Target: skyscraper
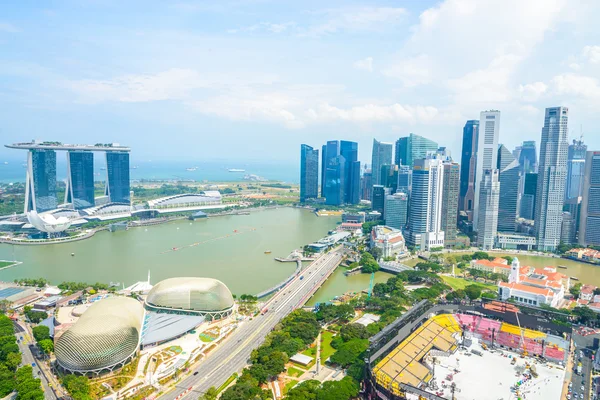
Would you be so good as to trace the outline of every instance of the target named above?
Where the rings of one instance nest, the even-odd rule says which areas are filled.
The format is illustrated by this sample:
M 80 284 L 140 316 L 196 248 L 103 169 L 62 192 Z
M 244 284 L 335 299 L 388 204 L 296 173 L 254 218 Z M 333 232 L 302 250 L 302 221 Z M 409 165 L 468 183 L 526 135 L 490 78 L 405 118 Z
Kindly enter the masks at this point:
M 321 154 L 321 181 L 320 183 L 321 197 L 325 198 L 325 184 L 326 178 L 325 180 L 326 167 L 328 162 L 327 155 L 327 145 L 322 145 Z
M 408 137 L 399 138 L 396 142 L 396 148 L 395 161 L 396 165 L 407 165 L 411 167 L 414 165 L 415 160 L 425 158 L 429 152 L 436 152 L 438 148 L 438 144 L 435 142 L 422 136 L 410 133 Z
M 358 204 L 360 201 L 360 163 L 358 160 L 358 143 L 349 141 L 342 141 L 340 143 L 340 155 L 344 157 L 345 161 L 344 196 L 344 202 L 347 204 Z
M 372 192 L 372 173 L 370 169 L 365 169 L 361 178 L 361 199 L 364 200 L 371 200 Z
M 479 120 L 468 120 L 463 129 L 463 135 L 461 159 L 460 179 L 459 210 L 466 213 L 469 221 L 472 221 L 473 217 L 472 213 L 474 208 L 475 184 L 476 166 L 478 142 Z
M 372 210 L 381 213 L 383 219 L 384 218 L 385 206 L 385 197 L 390 194 L 390 189 L 385 187 L 381 185 L 373 185 L 372 202 Z
M 412 167 L 405 165 L 398 165 L 398 176 L 397 191 L 406 193 L 410 196 L 412 185 Z
M 518 214 L 519 192 L 521 185 L 521 178 L 520 165 L 513 155 L 504 145 L 500 145 L 498 149 L 498 157 L 497 168 L 499 171 L 499 179 L 500 187 L 497 230 L 501 232 L 514 232 L 516 227 L 516 219 Z
M 382 165 L 388 165 L 392 164 L 392 155 L 393 145 L 390 143 L 380 142 L 375 139 L 373 140 L 372 159 L 372 163 L 371 167 L 372 171 L 372 179 L 373 185 L 377 185 L 381 184 L 381 178 L 380 174 Z
M 319 160 L 319 151 L 308 145 L 302 143 L 301 147 L 300 164 L 300 169 L 301 173 L 300 178 L 300 202 L 304 202 L 308 199 L 318 198 L 318 180 L 319 170 L 318 166 Z
M 390 188 L 390 192 L 393 194 L 397 191 L 398 179 L 398 166 L 394 164 L 390 165 L 383 165 L 381 169 L 381 184 L 385 187 Z
M 409 203 L 408 229 L 407 242 L 416 247 L 422 250 L 428 250 L 434 247 L 444 246 L 444 233 L 441 229 L 443 190 L 443 163 L 441 159 L 432 156 L 425 159 L 415 160 L 413 172 L 412 191 Z
M 567 168 L 567 157 L 568 145 L 567 141 L 568 125 L 568 107 L 554 107 L 545 109 L 545 121 L 542 129 L 535 212 L 535 225 L 537 248 L 542 251 L 554 251 L 560 242 L 560 232 L 562 221 L 562 214 Z
M 479 198 L 480 194 L 481 182 L 484 176 L 484 170 L 497 169 L 497 154 L 500 125 L 500 111 L 495 110 L 481 111 L 480 118 L 478 138 L 478 145 L 476 166 L 475 187 L 473 218 L 473 227 L 476 231 L 479 225 L 478 221 L 479 213 L 478 209 L 480 202 Z
M 456 245 L 458 208 L 459 192 L 460 168 L 459 164 L 451 161 L 448 161 L 443 163 L 443 190 L 442 205 L 441 226 L 441 230 L 444 231 L 444 242 L 446 247 L 452 247 Z
M 585 169 L 585 162 L 587 147 L 581 140 L 573 140 L 573 142 L 568 148 L 567 173 L 567 179 L 565 193 L 565 201 L 577 197 L 582 196 L 583 186 L 583 181 Z
M 525 174 L 523 194 L 521 200 L 519 217 L 529 220 L 533 220 L 535 215 L 535 199 L 537 191 L 537 173 L 527 173 Z
M 384 216 L 385 224 L 393 228 L 399 229 L 403 229 L 407 222 L 408 202 L 408 195 L 405 193 L 397 192 L 397 193 L 385 196 Z
M 536 141 L 523 141 L 519 154 L 517 158 L 521 166 L 521 171 L 524 173 L 533 173 L 537 172 L 537 156 Z
M 480 182 L 478 215 L 477 238 L 477 246 L 485 250 L 490 250 L 493 248 L 497 232 L 499 205 L 500 188 L 499 177 L 499 171 L 496 169 L 487 169 L 483 171 L 483 177 Z
M 49 211 L 57 208 L 56 185 L 56 152 L 52 150 L 31 149 L 28 154 L 26 181 L 25 206 L 24 211 L 26 213 L 33 210 L 39 212 Z
M 575 221 L 573 215 L 567 211 L 563 211 L 562 215 L 561 228 L 561 237 L 560 241 L 565 244 L 570 244 L 575 243 Z
M 586 154 L 586 163 L 583 188 L 583 198 L 581 206 L 579 230 L 579 243 L 584 246 L 594 245 L 600 247 L 600 151 L 588 151 Z
M 339 155 L 329 159 L 326 169 L 325 198 L 325 204 L 332 205 L 342 205 L 344 201 L 345 173 L 346 164 L 343 156 Z
M 129 152 L 107 151 L 106 153 L 107 175 L 108 180 L 107 193 L 110 202 L 115 203 L 130 203 L 130 171 Z
M 91 207 L 95 205 L 94 184 L 94 176 L 93 153 L 89 151 L 67 151 L 67 178 L 66 203 L 71 203 L 74 210 L 82 209 Z

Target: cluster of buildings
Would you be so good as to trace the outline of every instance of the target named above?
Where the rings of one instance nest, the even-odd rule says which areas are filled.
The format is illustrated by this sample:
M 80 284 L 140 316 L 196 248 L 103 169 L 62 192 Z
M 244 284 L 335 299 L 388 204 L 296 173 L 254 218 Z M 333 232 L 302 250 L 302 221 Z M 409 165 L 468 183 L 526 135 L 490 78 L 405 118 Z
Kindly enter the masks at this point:
M 568 143 L 568 107 L 552 107 L 545 110 L 539 153 L 535 141 L 525 141 L 512 152 L 500 142 L 500 110 L 481 111 L 479 120 L 468 120 L 464 126 L 460 164 L 453 160 L 448 150 L 437 143 L 414 133 L 398 139 L 395 144 L 374 140 L 370 168 L 362 168 L 357 158 L 358 143 L 331 141 L 322 147 L 321 159 L 317 150 L 305 144 L 301 145 L 301 177 L 300 198 L 302 202 L 323 202 L 330 205 L 356 204 L 361 201 L 369 201 L 386 225 L 403 231 L 408 244 L 419 250 L 429 250 L 436 247 L 453 247 L 462 243 L 457 237 L 458 229 L 475 237 L 477 246 L 483 249 L 502 248 L 529 250 L 554 251 L 560 243 L 570 244 L 579 243 L 583 246 L 600 245 L 600 151 L 589 151 L 581 139 Z

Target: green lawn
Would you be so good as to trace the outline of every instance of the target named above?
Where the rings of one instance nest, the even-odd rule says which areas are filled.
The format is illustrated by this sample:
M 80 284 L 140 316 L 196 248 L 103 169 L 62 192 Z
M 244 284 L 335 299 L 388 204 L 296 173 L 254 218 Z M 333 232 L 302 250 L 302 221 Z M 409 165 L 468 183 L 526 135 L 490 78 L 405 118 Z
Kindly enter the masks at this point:
M 321 337 L 322 338 L 321 345 L 320 357 L 321 363 L 322 365 L 335 351 L 335 349 L 331 347 L 331 342 L 333 337 L 333 333 L 328 331 L 323 331 Z
M 305 373 L 305 371 L 299 369 L 294 367 L 289 367 L 287 370 L 287 375 L 294 377 L 299 377 Z
M 235 373 L 229 377 L 217 390 L 217 393 L 220 393 L 226 388 L 236 379 L 237 379 L 238 375 L 239 374 Z
M 285 394 L 293 387 L 299 383 L 298 381 L 292 380 L 286 384 L 284 388 L 284 394 Z
M 485 284 L 477 282 L 469 281 L 462 278 L 456 278 L 454 277 L 441 275 L 441 277 L 446 284 L 450 286 L 454 290 L 463 289 L 467 286 L 473 284 L 478 286 L 485 290 L 485 289 L 495 291 L 497 291 L 497 286 L 490 284 Z
M 316 355 L 316 346 L 312 347 L 311 347 L 302 352 L 302 354 L 307 356 L 312 357 L 314 358 Z
M 0 261 L 0 268 L 3 268 L 14 264 L 16 262 L 12 261 Z
M 199 334 L 199 337 L 202 342 L 209 343 L 215 340 L 215 339 L 203 333 Z

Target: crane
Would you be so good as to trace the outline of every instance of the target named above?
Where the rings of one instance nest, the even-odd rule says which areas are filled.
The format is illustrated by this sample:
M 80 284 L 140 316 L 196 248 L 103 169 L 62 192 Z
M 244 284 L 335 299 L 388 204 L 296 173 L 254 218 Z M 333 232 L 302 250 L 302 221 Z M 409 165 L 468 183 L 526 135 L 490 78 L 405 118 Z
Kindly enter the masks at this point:
M 519 312 L 515 311 L 515 314 L 518 325 L 520 332 L 521 338 L 521 342 L 523 349 L 522 357 L 523 356 L 524 357 L 528 355 L 527 351 L 526 346 L 525 340 L 523 332 L 523 328 L 521 328 L 520 322 L 518 317 L 518 313 Z
M 374 280 L 375 274 L 373 271 L 371 275 L 370 282 L 368 292 L 368 298 L 370 298 L 371 297 L 374 284 Z

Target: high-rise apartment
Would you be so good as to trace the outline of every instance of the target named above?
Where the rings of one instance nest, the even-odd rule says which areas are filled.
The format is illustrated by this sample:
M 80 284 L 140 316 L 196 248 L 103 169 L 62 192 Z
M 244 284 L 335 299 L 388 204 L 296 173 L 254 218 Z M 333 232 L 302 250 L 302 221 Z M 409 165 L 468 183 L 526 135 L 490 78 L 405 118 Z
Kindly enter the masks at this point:
M 33 210 L 39 212 L 49 211 L 57 208 L 56 185 L 56 152 L 52 150 L 34 149 L 28 150 L 26 182 L 25 203 L 25 213 Z
M 473 217 L 472 213 L 474 207 L 476 164 L 478 144 L 479 120 L 468 120 L 463 129 L 463 134 L 461 158 L 460 181 L 459 204 L 459 210 L 466 213 L 469 221 L 472 221 Z
M 497 168 L 499 171 L 499 179 L 500 187 L 497 230 L 501 232 L 515 232 L 516 224 L 516 220 L 518 215 L 519 193 L 521 185 L 521 176 L 520 165 L 513 155 L 504 145 L 500 145 L 498 149 L 498 157 Z
M 497 233 L 499 205 L 500 190 L 499 175 L 498 169 L 487 169 L 483 171 L 483 177 L 480 183 L 480 189 L 478 213 L 477 240 L 477 246 L 485 250 L 490 250 L 493 248 Z
M 318 166 L 319 160 L 319 151 L 308 145 L 302 143 L 301 147 L 300 162 L 300 169 L 301 173 L 300 178 L 300 202 L 304 202 L 308 199 L 313 199 L 318 197 L 318 182 L 319 170 Z
M 476 231 L 479 225 L 478 221 L 479 213 L 478 209 L 480 202 L 479 198 L 480 194 L 481 182 L 484 176 L 484 171 L 497 168 L 497 154 L 500 125 L 500 111 L 495 110 L 481 111 L 480 118 L 478 138 L 478 145 L 476 165 L 474 206 L 473 213 L 473 227 Z
M 360 163 L 358 160 L 358 143 L 349 141 L 342 141 L 340 143 L 340 155 L 344 157 L 345 161 L 345 176 L 344 180 L 345 184 L 343 189 L 344 193 L 344 202 L 347 204 L 358 204 L 360 201 Z
M 403 229 L 405 226 L 407 221 L 408 203 L 409 199 L 406 193 L 398 192 L 385 197 L 384 215 L 385 225 L 398 229 Z
M 456 245 L 459 192 L 460 170 L 459 164 L 451 161 L 446 161 L 443 165 L 443 190 L 442 205 L 441 226 L 441 230 L 444 231 L 444 242 L 446 247 L 452 247 Z
M 91 207 L 95 205 L 94 180 L 94 159 L 92 151 L 67 151 L 67 180 L 66 197 L 65 202 L 72 204 L 73 209 L 82 209 Z
M 383 219 L 384 218 L 385 204 L 385 200 L 386 196 L 390 194 L 390 189 L 385 187 L 381 185 L 373 185 L 372 202 L 372 210 L 381 213 Z
M 107 193 L 110 202 L 115 203 L 130 203 L 130 161 L 129 152 L 111 151 L 107 151 L 106 156 L 107 174 L 108 178 Z
M 392 165 L 392 158 L 393 144 L 378 141 L 373 138 L 372 163 L 371 167 L 372 171 L 372 179 L 373 185 L 381 185 L 381 167 L 384 165 Z
M 443 197 L 443 182 L 444 174 L 443 161 L 435 156 L 431 156 L 425 159 L 415 160 L 412 183 L 412 191 L 409 202 L 409 211 L 407 235 L 407 239 L 408 243 L 422 250 L 428 250 L 434 247 L 444 247 L 444 232 L 441 228 Z
M 579 229 L 579 243 L 584 246 L 591 245 L 600 246 L 600 151 L 588 151 L 586 154 L 586 164 L 583 187 L 583 197 L 581 207 Z
M 567 177 L 565 193 L 565 201 L 577 197 L 582 196 L 583 188 L 583 181 L 585 169 L 585 162 L 587 147 L 582 140 L 573 140 L 572 144 L 568 146 L 567 173 Z
M 415 160 L 426 158 L 427 154 L 431 152 L 436 152 L 438 148 L 438 144 L 435 142 L 422 136 L 410 133 L 409 136 L 400 138 L 396 141 L 395 148 L 396 146 L 395 163 L 397 165 L 407 165 L 411 167 L 414 165 Z
M 535 227 L 537 246 L 538 250 L 545 251 L 554 251 L 560 242 L 560 233 L 562 222 L 562 216 L 567 169 L 567 158 L 568 144 L 567 140 L 568 128 L 568 107 L 554 107 L 545 109 L 545 120 L 542 131 L 539 162 L 535 214 Z
M 533 220 L 535 215 L 535 199 L 537 192 L 537 173 L 526 173 L 525 175 L 523 189 L 523 194 L 521 198 L 520 211 L 519 213 L 520 217 L 529 220 Z

